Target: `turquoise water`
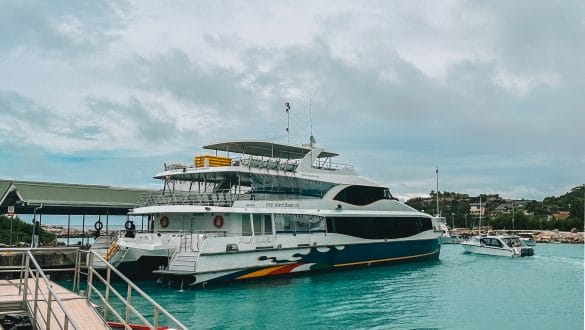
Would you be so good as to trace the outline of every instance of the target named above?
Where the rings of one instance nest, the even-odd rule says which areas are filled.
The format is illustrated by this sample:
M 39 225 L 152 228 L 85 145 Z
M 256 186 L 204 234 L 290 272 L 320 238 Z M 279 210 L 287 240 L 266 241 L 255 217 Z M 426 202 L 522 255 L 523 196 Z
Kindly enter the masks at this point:
M 535 247 L 535 257 L 515 258 L 467 255 L 459 245 L 443 245 L 439 261 L 405 264 L 252 282 L 240 282 L 223 286 L 193 289 L 182 291 L 148 281 L 138 282 L 139 286 L 190 328 L 259 328 L 302 329 L 306 328 L 325 329 L 354 328 L 415 329 L 425 328 L 444 329 L 583 329 L 584 258 L 583 245 L 540 244 Z

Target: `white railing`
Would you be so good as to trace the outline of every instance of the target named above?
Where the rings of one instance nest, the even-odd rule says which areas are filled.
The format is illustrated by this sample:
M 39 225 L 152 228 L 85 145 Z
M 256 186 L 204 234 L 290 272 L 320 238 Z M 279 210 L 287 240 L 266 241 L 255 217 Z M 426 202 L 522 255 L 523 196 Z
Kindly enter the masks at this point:
M 252 192 L 244 194 L 214 193 L 188 193 L 180 192 L 161 194 L 163 193 L 155 193 L 143 194 L 135 204 L 134 208 L 159 205 L 186 205 L 211 206 L 232 207 L 234 202 L 240 200 L 262 200 L 272 201 L 295 200 L 318 199 L 322 197 L 316 196 L 306 195 L 291 193 L 286 193 L 275 191 L 264 191 L 260 192 Z
M 127 329 L 131 328 L 132 318 L 136 318 L 146 326 L 152 329 L 158 329 L 160 325 L 160 316 L 163 315 L 179 329 L 188 329 L 184 325 L 161 306 L 114 267 L 105 260 L 97 252 L 91 251 L 79 251 L 78 258 L 78 264 L 76 272 L 76 279 L 74 282 L 74 288 L 77 284 L 77 290 L 79 290 L 81 267 L 79 266 L 82 254 L 87 254 L 88 265 L 87 268 L 87 298 L 92 301 L 94 293 L 103 305 L 103 319 L 108 321 L 110 313 Z M 154 312 L 152 322 L 151 322 L 132 305 L 133 293 L 137 293 L 142 298 L 149 304 Z M 111 285 L 112 273 L 127 284 L 127 291 L 125 297 Z M 94 259 L 102 262 L 106 265 L 105 278 L 92 267 Z M 125 310 L 124 317 L 112 306 L 112 300 L 123 305 Z M 103 293 L 97 287 L 94 282 L 94 278 L 98 280 L 98 283 L 104 286 Z
M 63 252 L 62 253 L 70 252 L 76 255 L 74 268 L 60 268 L 46 270 L 52 272 L 73 272 L 73 290 L 81 294 L 81 274 L 86 275 L 87 283 L 87 292 L 86 299 L 90 302 L 90 306 L 97 306 L 91 302 L 93 295 L 98 296 L 103 308 L 102 315 L 105 327 L 111 313 L 119 322 L 119 325 L 131 330 L 132 320 L 137 320 L 152 329 L 158 329 L 161 323 L 159 317 L 164 316 L 166 321 L 178 329 L 188 329 L 184 325 L 105 260 L 97 253 L 93 251 L 83 251 L 76 248 L 0 248 L 0 255 L 15 255 L 22 254 L 21 266 L 0 266 L 0 272 L 21 274 L 17 286 L 22 297 L 21 308 L 28 311 L 35 328 L 56 329 L 85 329 L 77 323 L 72 311 L 64 303 L 46 274 L 39 264 L 34 255 L 37 251 Z M 150 305 L 149 310 L 153 311 L 153 320 L 149 321 L 143 314 L 134 307 L 133 300 L 137 295 Z M 125 297 L 117 291 L 111 283 L 112 273 L 128 285 Z M 105 280 L 93 267 L 94 258 L 106 266 Z M 118 312 L 120 302 L 124 310 L 124 317 Z M 101 288 L 96 287 L 96 279 L 99 284 Z M 83 265 L 83 261 L 87 261 L 88 265 Z M 81 270 L 87 270 L 86 274 Z
M 27 308 L 31 316 L 31 322 L 35 323 L 35 328 L 39 328 L 40 324 L 37 315 L 41 319 L 45 329 L 69 329 L 70 327 L 74 329 L 82 329 L 73 318 L 72 312 L 65 306 L 62 300 L 56 292 L 46 274 L 40 266 L 33 253 L 34 251 L 49 250 L 57 252 L 70 251 L 78 250 L 75 248 L 47 249 L 41 248 L 37 249 L 23 248 L 0 248 L 0 254 L 22 254 L 23 256 L 20 268 L 20 278 L 18 286 L 19 290 L 19 294 L 22 294 L 22 306 Z M 43 313 L 40 306 L 42 301 L 46 306 L 46 311 Z M 53 269 L 53 271 L 70 271 L 74 269 Z M 7 272 L 14 272 L 14 268 L 11 271 L 9 266 Z M 34 279 L 32 287 L 29 279 Z M 53 319 L 56 323 L 50 323 Z
M 215 193 L 192 193 L 176 192 L 174 193 L 168 193 L 164 194 L 160 193 L 153 193 L 143 194 L 133 207 L 135 208 L 156 205 L 190 205 L 213 206 L 218 206 L 231 207 L 236 200 L 249 200 L 252 198 L 250 194 Z

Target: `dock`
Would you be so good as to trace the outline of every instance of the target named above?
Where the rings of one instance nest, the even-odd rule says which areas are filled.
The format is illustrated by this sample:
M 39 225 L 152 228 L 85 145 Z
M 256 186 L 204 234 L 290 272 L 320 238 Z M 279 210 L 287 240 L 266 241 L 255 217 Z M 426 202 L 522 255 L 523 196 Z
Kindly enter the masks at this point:
M 57 297 L 52 297 L 47 285 L 43 281 L 39 281 L 38 290 L 35 286 L 35 279 L 28 279 L 27 282 L 16 279 L 11 280 L 0 280 L 0 313 L 4 314 L 11 313 L 25 313 L 29 312 L 33 317 L 32 323 L 37 324 L 39 329 L 43 329 L 60 328 L 64 327 L 63 322 L 66 318 L 65 312 L 56 301 L 60 299 L 71 318 L 71 324 L 77 325 L 82 329 L 110 329 L 87 299 L 51 281 L 49 283 Z M 24 294 L 26 288 L 26 297 Z M 48 297 L 51 297 L 49 303 Z
M 0 259 L 20 257 L 21 261 L 20 265 L 8 265 L 0 266 L 0 304 L 0 328 L 65 329 L 110 329 L 114 327 L 129 329 L 166 329 L 169 325 L 177 329 L 188 329 L 184 325 L 110 264 L 98 253 L 74 248 L 0 248 Z M 73 268 L 52 269 L 43 269 L 36 257 L 48 253 L 70 253 L 75 252 L 75 263 Z M 46 272 L 70 273 L 73 280 L 71 291 L 51 280 Z M 148 305 L 144 309 L 148 314 L 155 313 L 147 318 L 135 306 L 135 298 L 139 298 Z M 119 292 L 109 280 L 113 277 L 119 278 L 118 284 L 127 288 Z M 86 290 L 80 290 L 82 280 Z M 98 269 L 93 266 L 99 264 L 102 268 Z M 168 323 L 161 326 L 161 322 Z

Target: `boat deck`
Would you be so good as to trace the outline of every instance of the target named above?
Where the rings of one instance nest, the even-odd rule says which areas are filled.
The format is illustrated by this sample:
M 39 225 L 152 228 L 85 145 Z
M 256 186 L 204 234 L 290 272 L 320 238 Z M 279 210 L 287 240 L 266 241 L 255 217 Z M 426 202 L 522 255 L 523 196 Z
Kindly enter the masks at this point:
M 47 302 L 43 297 L 48 297 L 49 291 L 47 287 L 43 281 L 39 281 L 39 288 L 37 306 L 36 322 L 32 319 L 34 312 L 34 298 L 35 294 L 34 289 L 34 279 L 28 279 L 28 290 L 26 305 L 23 305 L 23 297 L 22 292 L 19 293 L 20 279 L 12 280 L 0 280 L 0 306 L 20 306 L 22 310 L 26 310 L 30 311 L 32 322 L 37 324 L 39 329 L 46 329 L 48 309 Z M 90 304 L 85 297 L 80 296 L 52 281 L 51 280 L 50 284 L 55 292 L 63 302 L 65 307 L 70 314 L 74 322 L 78 324 L 82 329 L 110 329 Z M 53 312 L 49 324 L 49 328 L 59 328 L 58 324 L 62 324 L 64 319 L 64 313 L 53 297 L 51 301 L 51 309 Z

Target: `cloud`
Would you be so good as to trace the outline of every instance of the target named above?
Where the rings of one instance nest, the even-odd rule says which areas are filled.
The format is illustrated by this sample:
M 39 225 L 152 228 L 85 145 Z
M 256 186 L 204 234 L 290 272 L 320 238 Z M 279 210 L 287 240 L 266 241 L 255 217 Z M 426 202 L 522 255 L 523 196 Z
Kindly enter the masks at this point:
M 0 70 L 6 78 L 0 81 L 0 113 L 6 118 L 0 125 L 0 150 L 12 152 L 20 150 L 31 159 L 39 150 L 46 168 L 62 165 L 75 172 L 74 164 L 101 163 L 102 179 L 128 157 L 151 169 L 170 158 L 189 161 L 195 148 L 212 142 L 248 138 L 285 142 L 287 118 L 283 109 L 284 95 L 293 106 L 291 125 L 294 143 L 306 142 L 310 133 L 309 97 L 311 93 L 312 127 L 318 143 L 342 154 L 341 161 L 355 163 L 361 172 L 394 188 L 403 195 L 426 193 L 434 188 L 434 166 L 445 168 L 445 186 L 462 192 L 486 189 L 541 195 L 551 188 L 558 192 L 582 179 L 584 135 L 580 133 L 585 119 L 582 77 L 585 71 L 582 10 L 581 2 L 409 2 L 397 1 L 332 3 L 324 1 L 306 3 L 270 2 L 248 3 L 233 2 L 115 3 L 95 1 L 90 4 L 21 2 L 4 4 L 0 17 Z M 22 148 L 12 149 L 17 142 Z
M 4 2 L 0 14 L 0 49 L 3 53 L 18 52 L 38 52 L 44 56 L 61 56 L 65 54 L 69 57 L 82 54 L 89 54 L 107 46 L 107 44 L 117 38 L 115 31 L 123 27 L 122 12 L 128 8 L 122 0 L 113 4 L 111 2 L 98 0 L 85 4 L 67 1 L 53 1 L 49 3 L 41 1 L 28 1 Z

